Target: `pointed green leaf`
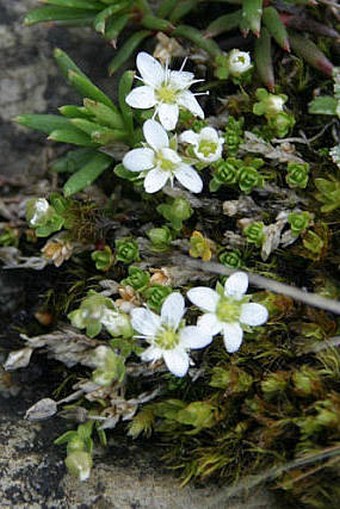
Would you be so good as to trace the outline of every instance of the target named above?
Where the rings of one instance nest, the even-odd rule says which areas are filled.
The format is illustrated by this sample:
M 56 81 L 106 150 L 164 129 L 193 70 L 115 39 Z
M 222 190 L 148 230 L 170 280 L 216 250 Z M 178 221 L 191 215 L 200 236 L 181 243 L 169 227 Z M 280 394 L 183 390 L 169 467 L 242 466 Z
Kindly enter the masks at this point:
M 60 142 L 82 146 L 89 147 L 98 147 L 98 143 L 93 142 L 89 136 L 85 133 L 69 124 L 67 128 L 63 129 L 59 129 L 52 131 L 48 139 L 53 141 Z
M 68 73 L 68 78 L 72 86 L 85 98 L 89 98 L 100 102 L 113 109 L 115 109 L 115 106 L 108 96 L 103 92 L 95 85 L 84 75 L 74 71 L 70 70 Z
M 123 119 L 117 108 L 113 109 L 107 106 L 100 102 L 89 99 L 84 99 L 84 105 L 87 111 L 93 115 L 98 123 L 116 129 L 124 129 L 124 124 Z
M 97 153 L 87 164 L 75 173 L 68 179 L 63 188 L 65 196 L 70 196 L 82 190 L 90 185 L 109 167 L 113 160 L 108 156 L 101 153 Z
M 55 6 L 47 6 L 32 10 L 25 16 L 24 20 L 24 24 L 28 26 L 42 22 L 61 21 L 59 22 L 68 21 L 84 21 L 90 24 L 93 18 L 93 13 L 89 10 L 73 10 L 66 8 Z
M 66 155 L 60 158 L 52 164 L 51 168 L 53 172 L 60 173 L 73 173 L 89 162 L 97 152 L 95 150 L 86 148 L 79 149 L 67 152 Z
M 137 32 L 130 36 L 124 44 L 120 47 L 115 56 L 109 65 L 109 74 L 111 75 L 115 73 L 130 57 L 142 42 L 146 38 L 150 36 L 152 32 L 148 30 L 143 30 Z
M 27 114 L 15 117 L 15 122 L 26 127 L 49 134 L 53 131 L 56 130 L 67 128 L 70 126 L 69 120 L 63 117 L 58 115 L 48 114 Z

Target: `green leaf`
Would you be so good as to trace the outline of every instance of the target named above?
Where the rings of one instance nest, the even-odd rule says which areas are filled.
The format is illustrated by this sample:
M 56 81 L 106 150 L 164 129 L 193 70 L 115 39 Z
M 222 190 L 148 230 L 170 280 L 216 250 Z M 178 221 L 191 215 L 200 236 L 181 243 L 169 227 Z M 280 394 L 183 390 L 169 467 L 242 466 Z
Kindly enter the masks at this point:
M 99 13 L 96 17 L 93 24 L 96 31 L 104 34 L 106 27 L 107 20 L 113 15 L 123 10 L 128 6 L 128 2 L 125 0 L 121 1 L 115 2 L 111 5 L 110 5 Z
M 49 140 L 82 146 L 89 147 L 98 147 L 98 143 L 93 142 L 90 137 L 80 130 L 71 125 L 64 129 L 59 129 L 52 131 L 48 138 Z
M 82 21 L 90 24 L 93 18 L 93 12 L 90 10 L 73 10 L 66 8 L 55 6 L 48 6 L 35 9 L 30 12 L 25 16 L 24 20 L 24 24 L 28 26 L 42 22 L 58 21 L 63 22 Z
M 44 2 L 42 3 L 58 6 L 64 7 L 72 9 L 94 10 L 95 11 L 102 10 L 103 6 L 100 2 L 96 2 L 93 0 L 41 0 Z
M 96 150 L 86 148 L 79 149 L 67 152 L 65 156 L 62 157 L 52 164 L 51 168 L 53 172 L 60 173 L 73 173 L 89 162 L 97 152 Z
M 81 70 L 65 52 L 58 48 L 57 47 L 54 51 L 54 57 L 65 79 L 68 79 L 68 75 L 69 71 L 73 71 L 77 73 L 85 78 L 87 78 L 87 77 Z
M 106 40 L 111 41 L 116 41 L 121 32 L 122 32 L 128 23 L 130 19 L 131 15 L 129 14 L 124 14 L 118 17 L 114 16 L 108 20 L 106 24 L 104 36 Z
M 58 130 L 71 127 L 69 120 L 58 115 L 48 114 L 27 114 L 18 116 L 14 120 L 18 123 L 26 127 L 49 134 L 56 130 Z
M 338 101 L 334 97 L 328 96 L 323 96 L 321 97 L 316 97 L 309 105 L 309 113 L 313 114 L 332 115 L 336 115 L 337 105 Z
M 124 164 L 119 164 L 114 167 L 114 172 L 118 177 L 131 181 L 136 181 L 136 180 L 140 179 L 140 173 L 134 172 L 132 172 L 126 169 L 123 165 Z
M 89 118 L 89 114 L 84 107 L 80 107 L 72 105 L 66 105 L 58 108 L 61 114 L 66 117 L 69 118 Z
M 131 107 L 126 103 L 126 98 L 132 87 L 135 75 L 133 71 L 126 71 L 122 76 L 119 82 L 118 95 L 119 104 L 123 117 L 126 128 L 130 135 L 130 140 L 129 142 L 130 146 L 133 146 L 135 142 L 134 128 L 133 123 L 133 111 Z
M 88 163 L 70 177 L 65 184 L 63 189 L 65 196 L 70 196 L 82 190 L 90 185 L 109 167 L 113 160 L 108 156 L 101 153 L 96 153 L 93 157 Z
M 113 103 L 104 92 L 103 92 L 95 85 L 84 75 L 69 69 L 68 76 L 69 81 L 74 88 L 85 98 L 94 99 L 92 100 L 98 101 L 115 110 L 115 106 Z
M 116 107 L 113 109 L 100 102 L 89 99 L 84 99 L 84 105 L 86 109 L 90 114 L 94 116 L 96 120 L 102 125 L 116 129 L 124 129 L 124 122 L 122 116 Z
M 116 55 L 110 63 L 108 69 L 110 75 L 114 74 L 130 57 L 135 50 L 137 49 L 144 39 L 150 36 L 152 32 L 148 30 L 143 30 L 137 32 L 130 36 L 127 40 L 119 49 L 116 54 Z

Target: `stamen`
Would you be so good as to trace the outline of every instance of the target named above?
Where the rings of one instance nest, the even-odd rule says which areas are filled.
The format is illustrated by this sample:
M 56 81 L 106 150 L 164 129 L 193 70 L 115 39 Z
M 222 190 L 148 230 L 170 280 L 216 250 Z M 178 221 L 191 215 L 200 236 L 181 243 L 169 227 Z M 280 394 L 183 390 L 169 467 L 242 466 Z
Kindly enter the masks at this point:
M 188 57 L 185 57 L 183 62 L 179 70 L 179 72 L 183 71 L 184 68 L 188 59 Z

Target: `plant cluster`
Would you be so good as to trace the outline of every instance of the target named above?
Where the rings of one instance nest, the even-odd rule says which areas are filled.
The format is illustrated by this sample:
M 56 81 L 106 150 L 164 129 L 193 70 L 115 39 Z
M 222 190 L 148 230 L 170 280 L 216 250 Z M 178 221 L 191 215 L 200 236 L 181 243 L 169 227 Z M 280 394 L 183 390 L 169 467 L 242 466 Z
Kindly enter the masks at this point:
M 204 7 L 205 2 L 162 2 L 156 17 L 144 1 L 52 0 L 26 17 L 27 23 L 51 20 L 92 26 L 114 44 L 128 22 L 140 27 L 120 48 L 110 70 L 114 70 L 154 31 L 185 39 L 214 57 L 210 64 L 203 58 L 207 78 L 214 74 L 220 81 L 205 84 L 183 65 L 177 70 L 142 50 L 136 56 L 137 74 L 126 70 L 119 79 L 117 104 L 99 89 L 63 51 L 56 49 L 55 58 L 67 81 L 82 95 L 82 105 L 62 105 L 59 115 L 22 115 L 15 120 L 21 124 L 47 134 L 49 140 L 73 146 L 51 165 L 63 185 L 62 191 L 26 199 L 26 226 L 7 225 L 0 233 L 0 256 L 8 265 L 8 254 L 15 254 L 17 267 L 42 270 L 56 266 L 54 286 L 40 306 L 52 315 L 36 314 L 41 329 L 37 335 L 22 334 L 23 348 L 10 352 L 4 366 L 8 372 L 27 367 L 35 350 L 41 350 L 64 364 L 69 376 L 52 397 L 40 401 L 27 412 L 28 420 L 48 419 L 58 412 L 78 424 L 55 441 L 66 446 L 66 467 L 83 481 L 90 475 L 95 437 L 104 445 L 110 429 L 141 441 L 151 435 L 167 446 L 165 460 L 181 472 L 184 482 L 214 478 L 245 483 L 251 474 L 253 483 L 271 481 L 273 486 L 297 498 L 302 507 L 330 507 L 339 496 L 339 384 L 340 358 L 337 350 L 339 322 L 335 314 L 340 291 L 336 281 L 338 236 L 339 180 L 334 146 L 321 120 L 297 109 L 295 97 L 274 86 L 271 74 L 270 40 L 275 40 L 286 52 L 292 47 L 325 70 L 325 57 L 285 26 L 298 30 L 297 15 L 310 9 L 309 2 L 219 2 L 218 15 L 203 32 L 177 23 Z M 255 62 L 245 48 L 232 48 L 226 53 L 219 37 L 238 27 L 255 38 Z M 335 71 L 334 97 L 318 97 L 310 103 L 310 114 L 338 116 L 338 76 Z M 307 14 L 305 21 L 317 33 L 324 25 Z M 314 129 L 305 126 L 306 119 L 317 119 L 318 135 L 313 137 Z M 252 77 L 254 66 L 269 90 L 261 87 Z M 283 291 L 285 284 L 306 288 L 308 292 Z M 68 290 L 61 295 L 58 286 L 62 278 Z M 319 294 L 312 308 L 309 292 Z M 312 94 L 309 79 L 303 93 Z M 322 19 L 322 8 L 312 13 Z M 37 254 L 25 257 L 21 251 Z

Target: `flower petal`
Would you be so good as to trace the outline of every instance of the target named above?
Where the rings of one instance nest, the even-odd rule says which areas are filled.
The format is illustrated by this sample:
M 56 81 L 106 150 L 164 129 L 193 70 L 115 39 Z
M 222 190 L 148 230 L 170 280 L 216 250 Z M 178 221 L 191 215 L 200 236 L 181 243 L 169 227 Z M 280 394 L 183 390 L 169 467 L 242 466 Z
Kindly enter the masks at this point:
M 217 316 L 213 313 L 206 313 L 200 317 L 199 318 L 197 322 L 197 326 L 203 330 L 205 332 L 213 336 L 221 332 L 224 324 L 218 320 Z
M 163 357 L 166 364 L 168 368 L 175 376 L 182 377 L 187 373 L 189 366 L 189 357 L 185 350 L 179 349 L 169 350 L 163 351 Z
M 234 297 L 237 300 L 241 300 L 246 292 L 248 287 L 248 275 L 243 272 L 236 272 L 230 276 L 227 280 L 224 286 L 225 292 L 228 296 Z
M 142 109 L 148 109 L 153 107 L 157 103 L 155 96 L 154 89 L 148 86 L 141 86 L 134 89 L 127 95 L 126 100 L 127 104 L 133 108 Z
M 170 104 L 164 103 L 159 105 L 157 111 L 159 119 L 163 127 L 167 130 L 172 130 L 175 128 L 178 121 L 179 109 L 177 104 Z
M 169 172 L 157 168 L 150 171 L 146 176 L 144 182 L 144 188 L 147 193 L 154 193 L 158 191 L 163 188 L 170 176 Z
M 165 71 L 161 64 L 154 58 L 146 52 L 141 52 L 137 55 L 136 64 L 138 69 L 145 84 L 149 85 L 153 87 L 160 85 L 164 81 L 165 77 Z
M 215 312 L 218 300 L 220 298 L 216 291 L 212 290 L 211 288 L 205 287 L 197 287 L 193 288 L 187 292 L 187 296 L 192 303 L 201 309 L 205 311 L 211 312 Z
M 146 308 L 136 308 L 131 311 L 131 323 L 133 328 L 144 336 L 152 338 L 157 334 L 157 332 L 161 325 L 161 321 L 160 317 L 148 309 Z
M 125 155 L 122 162 L 124 167 L 130 171 L 137 172 L 144 171 L 153 168 L 155 164 L 154 163 L 155 154 L 153 150 L 149 148 L 138 148 L 130 151 Z
M 186 130 L 188 131 L 184 131 L 179 137 L 179 141 L 183 143 L 187 143 L 195 145 L 198 144 L 199 139 L 199 135 L 193 131 L 191 130 Z
M 183 328 L 180 332 L 180 345 L 185 348 L 196 349 L 203 348 L 208 345 L 212 342 L 212 336 L 199 327 L 195 326 L 188 326 Z
M 152 345 L 149 347 L 140 354 L 141 359 L 146 362 L 153 361 L 153 362 L 158 360 L 163 357 L 162 356 L 162 351 L 158 348 Z
M 268 317 L 268 311 L 263 305 L 256 303 L 248 303 L 242 305 L 241 310 L 240 322 L 250 326 L 257 326 L 261 325 L 267 321 Z
M 176 71 L 171 70 L 170 72 L 169 70 L 169 81 L 173 86 L 175 89 L 179 90 L 188 88 L 195 80 L 194 79 L 194 74 L 188 71 Z
M 223 328 L 224 342 L 227 352 L 232 353 L 239 349 L 242 342 L 243 335 L 243 331 L 238 323 L 224 323 Z
M 197 172 L 192 167 L 188 165 L 182 164 L 179 168 L 175 170 L 175 175 L 176 177 L 182 185 L 184 187 L 190 191 L 194 193 L 198 193 L 202 191 L 203 186 L 203 182 L 201 178 Z
M 162 126 L 154 120 L 150 119 L 143 124 L 143 133 L 146 140 L 149 145 L 156 151 L 162 148 L 165 148 L 169 146 L 169 141 L 168 136 L 166 132 Z
M 175 329 L 177 329 L 181 320 L 183 317 L 185 310 L 184 298 L 181 294 L 177 292 L 173 292 L 166 298 L 162 306 L 161 311 L 161 321 Z
M 187 90 L 186 90 L 179 95 L 177 101 L 179 105 L 186 109 L 190 111 L 193 115 L 203 119 L 204 117 L 204 113 L 201 107 L 195 97 L 193 93 Z

